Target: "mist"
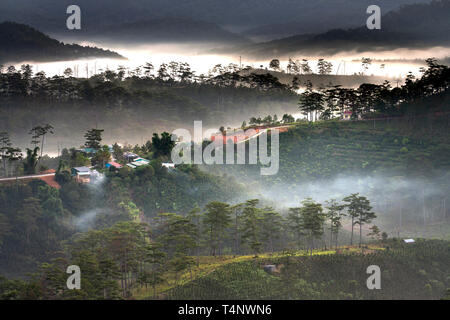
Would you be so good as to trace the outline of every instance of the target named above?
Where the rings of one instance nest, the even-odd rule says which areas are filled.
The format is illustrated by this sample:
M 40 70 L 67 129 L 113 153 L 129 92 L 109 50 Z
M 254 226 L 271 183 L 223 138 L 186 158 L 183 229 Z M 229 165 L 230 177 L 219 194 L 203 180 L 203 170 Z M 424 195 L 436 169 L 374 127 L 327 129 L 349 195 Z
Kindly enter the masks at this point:
M 275 53 L 271 57 L 259 58 L 251 54 L 232 54 L 212 53 L 210 45 L 195 42 L 195 43 L 176 44 L 164 43 L 132 45 L 132 47 L 109 44 L 102 48 L 114 51 L 127 58 L 127 60 L 113 59 L 85 59 L 65 61 L 46 62 L 42 63 L 30 61 L 14 64 L 17 68 L 27 63 L 33 66 L 34 72 L 44 71 L 49 76 L 62 75 L 66 68 L 78 69 L 78 77 L 92 76 L 107 70 L 116 70 L 120 65 L 132 70 L 150 61 L 157 70 L 162 63 L 177 62 L 187 62 L 197 74 L 208 74 L 214 66 L 218 64 L 227 65 L 231 63 L 244 67 L 249 66 L 255 69 L 268 69 L 270 60 L 276 58 L 280 59 L 281 69 L 285 71 L 289 59 L 307 59 L 312 69 L 316 72 L 318 59 L 322 58 L 333 63 L 332 75 L 350 75 L 362 73 L 361 57 L 369 57 L 374 61 L 364 73 L 368 75 L 379 76 L 389 78 L 403 78 L 411 71 L 415 76 L 420 75 L 420 67 L 425 66 L 425 59 L 431 57 L 439 59 L 444 59 L 450 55 L 450 47 L 434 47 L 426 49 L 411 49 L 405 48 L 381 51 L 344 51 L 334 54 L 318 54 L 314 55 L 301 53 L 285 56 L 280 56 Z M 100 46 L 101 43 L 84 41 L 79 44 L 85 46 Z M 408 60 L 400 61 L 407 56 Z
M 106 206 L 102 206 L 87 211 L 76 217 L 73 222 L 73 225 L 77 231 L 83 232 L 93 228 L 96 226 L 96 220 L 99 215 L 107 215 L 110 210 Z M 104 202 L 100 200 L 104 195 L 104 189 L 106 178 L 104 174 L 94 171 L 94 174 L 91 175 L 91 182 L 86 185 L 90 192 L 93 198 L 93 203 L 98 205 Z
M 425 178 L 409 176 L 398 176 L 394 174 L 354 175 L 350 174 L 346 175 L 340 174 L 333 178 L 315 181 L 300 181 L 296 183 L 290 183 L 286 182 L 274 184 L 262 183 L 258 185 L 254 183 L 249 184 L 249 196 L 259 197 L 265 202 L 284 212 L 289 208 L 301 206 L 301 201 L 307 198 L 311 198 L 326 207 L 326 201 L 333 199 L 340 201 L 345 197 L 353 193 L 357 193 L 369 199 L 378 218 L 372 223 L 381 227 L 394 236 L 417 234 L 445 238 L 448 237 L 445 224 L 442 231 L 440 224 L 444 224 L 449 214 L 448 196 L 450 192 L 448 184 L 449 176 L 448 172 L 442 172 L 434 178 Z M 243 201 L 239 199 L 235 202 Z
M 95 225 L 95 221 L 98 215 L 105 212 L 105 209 L 101 208 L 97 208 L 97 209 L 90 210 L 75 219 L 74 220 L 74 226 L 77 231 L 81 231 L 83 232 L 93 228 Z

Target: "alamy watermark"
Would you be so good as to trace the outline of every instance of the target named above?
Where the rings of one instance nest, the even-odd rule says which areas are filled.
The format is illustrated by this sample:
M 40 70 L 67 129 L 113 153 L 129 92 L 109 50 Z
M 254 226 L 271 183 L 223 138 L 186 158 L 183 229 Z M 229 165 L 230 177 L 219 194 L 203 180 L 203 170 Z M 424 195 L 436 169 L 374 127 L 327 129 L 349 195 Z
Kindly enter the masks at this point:
M 71 5 L 67 7 L 66 13 L 71 15 L 66 19 L 66 25 L 69 30 L 81 30 L 81 8 L 77 5 Z M 366 13 L 371 15 L 367 18 L 366 25 L 369 30 L 381 29 L 381 8 L 377 5 L 371 5 L 366 9 Z
M 81 271 L 79 266 L 75 265 L 71 265 L 67 267 L 66 273 L 71 274 L 68 278 L 66 282 L 67 288 L 70 290 L 77 289 L 77 290 L 81 289 Z
M 205 164 L 209 165 L 216 164 L 262 164 L 260 171 L 261 175 L 275 175 L 279 169 L 279 130 L 276 128 L 265 128 L 229 130 L 226 134 L 218 133 L 214 129 L 210 129 L 203 132 L 202 121 L 194 121 L 194 135 L 192 136 L 190 131 L 186 129 L 177 129 L 172 132 L 172 140 L 178 142 L 172 150 L 171 156 L 173 164 Z M 192 141 L 211 141 L 208 145 L 204 146 L 200 143 L 192 143 Z M 246 144 L 248 141 L 248 157 L 246 157 Z M 268 143 L 269 137 L 270 135 L 270 149 Z
M 377 5 L 371 5 L 367 8 L 366 13 L 368 14 L 372 14 L 367 18 L 366 25 L 369 30 L 380 29 L 381 29 L 381 8 Z
M 371 275 L 367 278 L 366 284 L 368 289 L 370 290 L 377 289 L 381 289 L 381 274 L 380 267 L 376 265 L 371 265 L 367 267 L 366 272 L 366 273 Z
M 66 23 L 66 25 L 69 30 L 80 30 L 81 28 L 81 10 L 79 6 L 77 5 L 71 5 L 67 7 L 66 13 L 71 15 L 67 18 Z

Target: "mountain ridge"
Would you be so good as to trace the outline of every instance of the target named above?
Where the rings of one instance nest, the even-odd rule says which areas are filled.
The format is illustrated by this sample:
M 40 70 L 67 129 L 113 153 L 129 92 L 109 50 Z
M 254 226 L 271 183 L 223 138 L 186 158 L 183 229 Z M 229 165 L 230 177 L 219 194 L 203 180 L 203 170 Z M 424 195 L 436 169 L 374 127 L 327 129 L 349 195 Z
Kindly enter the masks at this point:
M 57 61 L 75 59 L 97 57 L 108 58 L 125 59 L 124 57 L 115 52 L 109 50 L 105 50 L 95 47 L 87 47 L 76 44 L 66 44 L 50 37 L 34 28 L 27 25 L 9 21 L 0 22 L 0 41 L 2 45 L 0 48 L 0 63 L 11 63 L 27 61 Z
M 381 17 L 381 30 L 370 30 L 365 26 L 348 29 L 333 29 L 322 33 L 310 34 L 301 34 L 251 45 L 231 48 L 230 51 L 252 55 L 256 57 L 287 56 L 297 53 L 334 54 L 341 52 L 354 50 L 360 52 L 374 50 L 388 50 L 406 47 L 415 48 L 450 45 L 450 21 L 447 16 L 450 11 L 450 0 L 433 1 L 429 4 L 417 4 L 407 5 L 396 11 L 389 12 Z
M 212 22 L 235 32 L 243 31 L 247 29 L 292 22 L 298 25 L 302 33 L 311 32 L 322 32 L 329 29 L 349 27 L 363 23 L 367 16 L 365 11 L 368 6 L 374 3 L 370 0 L 320 0 L 316 1 L 302 0 L 224 0 L 220 1 L 202 0 L 171 0 L 169 4 L 166 0 L 130 0 L 126 2 L 119 0 L 77 0 L 76 4 L 80 6 L 82 15 L 82 28 L 118 24 L 143 20 L 177 16 L 201 21 Z M 0 4 L 0 20 L 9 19 L 34 26 L 46 32 L 60 31 L 65 28 L 65 20 L 67 19 L 66 8 L 70 5 L 74 4 L 72 0 L 42 0 L 38 2 L 33 0 L 2 0 Z M 430 2 L 430 0 L 378 0 L 377 4 L 381 7 L 383 13 L 396 9 L 405 4 Z M 261 34 L 267 34 L 267 30 L 263 30 Z

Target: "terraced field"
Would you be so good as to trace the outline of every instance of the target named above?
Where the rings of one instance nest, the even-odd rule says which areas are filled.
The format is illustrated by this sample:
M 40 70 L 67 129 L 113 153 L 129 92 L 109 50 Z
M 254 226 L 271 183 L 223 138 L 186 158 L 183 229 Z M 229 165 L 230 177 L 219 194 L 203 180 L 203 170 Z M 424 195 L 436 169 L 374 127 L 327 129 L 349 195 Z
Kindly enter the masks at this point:
M 448 241 L 422 240 L 412 245 L 407 245 L 400 242 L 391 242 L 382 250 L 369 250 L 365 255 L 351 250 L 347 253 L 306 256 L 283 256 L 253 259 L 224 265 L 207 275 L 170 289 L 164 296 L 170 299 L 439 299 L 444 297 L 446 288 L 450 286 L 450 274 L 448 268 L 450 261 L 450 245 Z M 366 283 L 368 276 L 366 270 L 369 265 L 378 265 L 381 271 L 381 290 L 368 290 Z M 276 264 L 282 270 L 278 273 L 268 274 L 262 267 L 265 263 Z

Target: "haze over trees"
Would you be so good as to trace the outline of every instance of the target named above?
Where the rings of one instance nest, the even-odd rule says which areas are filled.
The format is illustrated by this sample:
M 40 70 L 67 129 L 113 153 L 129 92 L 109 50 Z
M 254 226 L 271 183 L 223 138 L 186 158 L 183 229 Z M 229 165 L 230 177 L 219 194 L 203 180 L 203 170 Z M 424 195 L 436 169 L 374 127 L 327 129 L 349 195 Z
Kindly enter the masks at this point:
M 51 123 L 59 135 L 46 135 L 44 139 L 54 147 L 52 151 L 56 153 L 54 146 L 59 143 L 69 147 L 85 141 L 80 138 L 74 141 L 68 137 L 82 137 L 80 133 L 97 126 L 107 129 L 108 135 L 103 137 L 106 143 L 115 143 L 111 139 L 120 135 L 122 142 L 139 142 L 142 136 L 149 135 L 156 131 L 160 132 L 172 130 L 188 123 L 192 126 L 194 120 L 202 119 L 205 126 L 236 121 L 236 114 L 249 117 L 255 113 L 267 110 L 280 113 L 284 110 L 295 110 L 296 94 L 270 74 L 240 74 L 231 66 L 218 67 L 220 73 L 208 75 L 197 75 L 186 63 L 169 63 L 155 70 L 146 65 L 136 70 L 121 68 L 117 70 L 107 70 L 88 79 L 78 78 L 66 72 L 66 76 L 47 77 L 44 72 L 33 73 L 31 67 L 26 65 L 18 71 L 15 67 L 0 68 L 0 99 L 2 103 L 0 121 L 1 127 L 15 138 L 16 144 L 23 147 L 29 142 L 23 135 L 24 130 L 39 124 Z M 15 124 L 17 117 L 25 117 L 28 121 Z M 54 112 L 54 108 L 58 108 L 62 112 Z M 50 151 L 44 147 L 43 153 Z M 75 122 L 70 119 L 80 120 Z
M 310 82 L 306 83 L 306 90 L 300 94 L 299 105 L 300 110 L 306 115 L 313 115 L 312 120 L 323 119 L 329 119 L 338 116 L 342 116 L 345 111 L 350 112 L 353 119 L 363 116 L 368 117 L 375 117 L 385 115 L 404 115 L 407 113 L 419 112 L 420 109 L 415 107 L 407 109 L 409 105 L 432 96 L 438 96 L 448 91 L 449 87 L 449 81 L 450 67 L 438 64 L 436 59 L 430 58 L 426 60 L 428 68 L 422 70 L 422 76 L 416 80 L 411 74 L 406 80 L 404 85 L 400 87 L 392 87 L 388 81 L 380 85 L 370 84 L 361 84 L 358 89 L 342 88 L 336 85 L 314 91 Z M 363 58 L 362 68 L 366 71 L 367 65 L 371 62 L 367 58 Z M 429 106 L 430 110 L 434 106 Z

